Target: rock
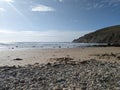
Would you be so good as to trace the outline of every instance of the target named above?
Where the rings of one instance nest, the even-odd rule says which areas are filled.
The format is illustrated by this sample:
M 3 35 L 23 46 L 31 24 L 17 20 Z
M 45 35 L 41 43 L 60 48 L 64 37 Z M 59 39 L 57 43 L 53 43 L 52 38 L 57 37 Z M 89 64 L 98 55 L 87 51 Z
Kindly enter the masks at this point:
M 37 46 L 32 46 L 33 48 Z
M 118 57 L 116 58 L 120 60 L 120 56 L 116 56 Z
M 79 62 L 82 64 L 86 64 L 90 61 L 83 61 Z
M 19 61 L 24 60 L 20 58 L 16 58 L 16 59 L 13 60 Z
M 61 46 L 58 47 L 61 48 Z
M 56 83 L 65 82 L 67 80 L 60 78 L 59 77 L 56 81 Z

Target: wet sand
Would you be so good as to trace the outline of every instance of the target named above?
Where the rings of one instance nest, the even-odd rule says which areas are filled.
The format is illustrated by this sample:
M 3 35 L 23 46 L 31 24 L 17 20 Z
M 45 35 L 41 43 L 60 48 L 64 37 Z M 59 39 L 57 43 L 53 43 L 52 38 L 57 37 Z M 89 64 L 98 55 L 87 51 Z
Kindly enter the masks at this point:
M 17 50 L 13 49 L 15 50 L 8 50 L 0 51 L 0 66 L 4 66 L 9 65 L 7 66 L 19 65 L 23 65 L 32 64 L 36 63 L 45 64 L 49 62 L 53 62 L 52 58 L 53 59 L 56 58 L 69 57 L 73 58 L 75 60 L 80 61 L 94 59 L 100 60 L 115 61 L 119 62 L 120 60 L 117 60 L 117 59 L 113 57 L 108 57 L 110 58 L 106 57 L 104 58 L 97 57 L 97 55 L 108 54 L 112 53 L 114 54 L 118 54 L 119 56 L 120 52 L 120 47 L 86 47 L 82 48 L 83 47 L 79 48 L 74 48 L 58 49 L 35 49 Z M 17 58 L 20 58 L 24 60 L 13 60 Z

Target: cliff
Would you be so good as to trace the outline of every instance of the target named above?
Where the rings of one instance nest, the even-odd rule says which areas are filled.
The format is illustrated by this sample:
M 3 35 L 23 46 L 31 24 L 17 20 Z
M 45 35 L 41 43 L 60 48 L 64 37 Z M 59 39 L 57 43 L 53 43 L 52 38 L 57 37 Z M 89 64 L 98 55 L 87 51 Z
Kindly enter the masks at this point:
M 104 43 L 115 44 L 119 44 L 120 46 L 120 25 L 115 25 L 117 26 L 113 26 L 101 29 L 91 33 L 89 33 L 77 39 L 73 40 L 73 42 L 80 43 Z

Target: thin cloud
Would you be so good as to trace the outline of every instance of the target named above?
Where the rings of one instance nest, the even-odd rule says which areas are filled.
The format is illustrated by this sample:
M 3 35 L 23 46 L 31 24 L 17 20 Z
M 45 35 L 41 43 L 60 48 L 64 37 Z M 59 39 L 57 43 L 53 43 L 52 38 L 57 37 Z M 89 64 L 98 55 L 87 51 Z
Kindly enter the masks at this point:
M 111 0 L 109 1 L 108 2 L 109 6 L 114 7 L 116 7 L 120 5 L 120 0 Z
M 58 0 L 59 2 L 63 2 L 65 0 Z
M 32 6 L 32 11 L 37 12 L 48 12 L 55 11 L 55 9 L 51 7 L 44 5 L 38 5 L 33 7 Z
M 21 42 L 19 41 L 23 42 L 21 41 L 25 42 L 30 41 L 28 42 L 33 42 L 37 41 L 42 42 L 70 42 L 74 39 L 79 37 L 89 32 L 83 31 L 84 32 L 74 31 L 67 31 L 61 32 L 60 30 L 56 30 L 40 31 L 21 31 L 5 30 L 0 30 L 0 42 Z
M 15 1 L 13 0 L 2 0 L 2 1 L 10 3 L 13 3 Z
M 61 3 L 65 0 L 54 0 L 57 1 Z
M 0 8 L 0 12 L 4 12 L 6 10 L 4 8 Z
M 95 0 L 97 1 L 91 0 L 92 1 L 86 0 L 82 0 L 81 3 L 81 8 L 84 9 L 88 10 L 95 9 L 99 9 L 109 7 L 116 7 L 120 5 L 120 0 Z

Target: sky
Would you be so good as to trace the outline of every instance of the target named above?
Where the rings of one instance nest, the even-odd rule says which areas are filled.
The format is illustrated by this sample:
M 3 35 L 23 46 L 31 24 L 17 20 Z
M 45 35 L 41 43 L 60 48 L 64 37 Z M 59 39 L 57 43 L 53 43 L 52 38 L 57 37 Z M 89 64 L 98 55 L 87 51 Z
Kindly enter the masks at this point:
M 120 23 L 120 0 L 0 0 L 0 42 L 71 42 L 72 40 L 84 35 L 85 34 L 95 31 L 102 28 L 115 25 L 119 25 Z

